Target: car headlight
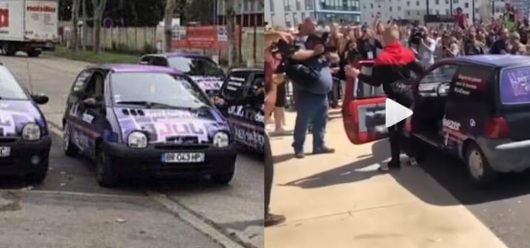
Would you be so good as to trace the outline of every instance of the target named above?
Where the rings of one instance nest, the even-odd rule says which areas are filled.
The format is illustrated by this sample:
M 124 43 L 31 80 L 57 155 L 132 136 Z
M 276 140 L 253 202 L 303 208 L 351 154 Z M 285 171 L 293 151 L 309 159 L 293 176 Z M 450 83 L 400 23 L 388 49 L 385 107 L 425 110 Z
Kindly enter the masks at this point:
M 146 148 L 147 146 L 147 137 L 145 133 L 138 131 L 134 131 L 130 133 L 128 137 L 128 146 L 132 148 Z
M 25 125 L 22 130 L 22 136 L 24 140 L 35 141 L 35 140 L 39 140 L 41 137 L 41 131 L 39 126 L 35 123 L 29 123 Z
M 223 132 L 217 132 L 213 137 L 213 145 L 216 147 L 225 147 L 229 146 L 229 137 L 227 133 Z

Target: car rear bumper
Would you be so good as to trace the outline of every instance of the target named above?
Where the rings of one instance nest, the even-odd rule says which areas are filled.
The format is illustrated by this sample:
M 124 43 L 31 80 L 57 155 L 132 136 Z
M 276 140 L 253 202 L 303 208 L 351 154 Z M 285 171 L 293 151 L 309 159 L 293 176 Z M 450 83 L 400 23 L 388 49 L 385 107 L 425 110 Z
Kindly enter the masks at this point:
M 478 138 L 477 142 L 488 160 L 489 164 L 495 171 L 502 172 L 520 172 L 530 168 L 530 161 L 528 158 L 528 154 L 530 154 L 530 140 L 517 141 L 513 141 L 506 139 L 502 139 L 496 140 L 492 139 Z
M 136 149 L 130 148 L 126 145 L 113 143 L 105 143 L 104 148 L 106 153 L 111 159 L 114 169 L 121 175 L 130 175 L 132 176 L 146 174 L 157 176 L 190 175 L 213 174 L 218 174 L 233 173 L 237 154 L 235 149 L 231 146 L 227 148 L 187 149 L 163 149 L 157 148 L 151 145 L 147 148 L 143 149 Z M 173 153 L 184 152 L 201 152 L 205 154 L 205 161 L 200 163 L 166 163 L 162 162 L 162 155 L 169 152 Z
M 48 161 L 51 144 L 51 138 L 48 136 L 44 136 L 41 140 L 33 142 L 25 141 L 18 139 L 12 142 L 4 143 L 0 143 L 0 146 L 5 147 L 11 147 L 11 153 L 9 157 L 0 158 L 0 175 L 5 176 L 23 175 L 35 172 L 48 164 L 44 163 Z M 32 162 L 32 159 L 36 159 L 38 156 L 38 163 L 34 163 L 36 160 Z

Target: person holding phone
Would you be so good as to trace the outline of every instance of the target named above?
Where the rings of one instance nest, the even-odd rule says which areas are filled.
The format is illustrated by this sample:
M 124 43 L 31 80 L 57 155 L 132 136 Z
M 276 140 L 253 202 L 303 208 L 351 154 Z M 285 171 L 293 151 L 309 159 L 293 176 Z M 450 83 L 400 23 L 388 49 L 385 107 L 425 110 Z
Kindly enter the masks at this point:
M 285 77 L 282 73 L 278 73 L 278 69 L 282 61 L 278 57 L 274 55 L 274 48 L 273 44 L 279 40 L 284 40 L 287 42 L 292 42 L 292 37 L 286 33 L 271 30 L 265 33 L 265 64 L 264 68 L 265 76 L 265 86 L 264 113 L 266 117 L 270 117 L 274 110 L 277 98 L 277 85 L 285 81 Z M 274 173 L 274 162 L 272 156 L 272 151 L 269 136 L 266 132 L 265 138 L 264 167 L 265 171 L 264 204 L 265 213 L 264 220 L 264 225 L 267 226 L 276 225 L 285 221 L 285 217 L 281 215 L 272 214 L 269 207 L 270 203 L 272 186 Z
M 374 60 L 377 55 L 377 51 L 378 49 L 382 49 L 383 47 L 380 41 L 374 38 L 373 31 L 367 26 L 363 26 L 361 30 L 362 30 L 362 36 L 358 41 L 358 48 L 361 55 L 364 60 Z

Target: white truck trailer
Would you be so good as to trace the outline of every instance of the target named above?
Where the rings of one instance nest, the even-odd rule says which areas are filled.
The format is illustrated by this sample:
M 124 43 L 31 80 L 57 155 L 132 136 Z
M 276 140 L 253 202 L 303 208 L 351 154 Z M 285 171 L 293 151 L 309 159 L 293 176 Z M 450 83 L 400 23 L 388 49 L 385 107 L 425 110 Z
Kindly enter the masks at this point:
M 5 55 L 12 56 L 19 51 L 25 52 L 31 57 L 35 57 L 39 56 L 44 48 L 49 47 L 50 44 L 55 44 L 58 40 L 58 0 L 0 0 L 0 48 Z

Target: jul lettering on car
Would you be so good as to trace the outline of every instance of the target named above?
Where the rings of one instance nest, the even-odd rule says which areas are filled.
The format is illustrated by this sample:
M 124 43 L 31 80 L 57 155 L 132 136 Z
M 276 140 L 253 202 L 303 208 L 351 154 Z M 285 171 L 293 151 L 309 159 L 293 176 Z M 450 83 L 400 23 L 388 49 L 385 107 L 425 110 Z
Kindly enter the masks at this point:
M 131 131 L 138 130 L 144 130 L 150 134 L 150 142 L 154 143 L 161 142 L 167 142 L 181 136 L 192 137 L 196 137 L 199 143 L 206 142 L 208 141 L 208 121 L 206 121 L 199 119 L 197 114 L 181 110 L 141 110 L 142 114 L 138 113 L 141 111 L 135 111 L 136 115 L 131 114 L 131 110 L 117 109 L 116 113 L 122 130 L 122 134 L 126 137 Z M 128 112 L 128 115 L 124 114 L 124 110 Z
M 240 143 L 245 144 L 245 145 L 257 150 L 262 150 L 264 146 L 265 138 L 264 139 L 264 134 L 255 130 L 236 126 L 234 126 L 233 129 L 235 137 Z
M 190 77 L 196 82 L 197 82 L 201 89 L 206 90 L 218 90 L 221 88 L 222 84 L 221 79 L 216 77 Z
M 228 108 L 228 114 L 232 116 L 239 117 L 253 122 L 262 123 L 264 122 L 264 115 L 262 111 L 257 111 L 253 109 L 249 108 L 245 108 L 247 107 L 241 105 L 237 106 L 232 106 Z
M 229 120 L 236 139 L 239 143 L 243 144 L 251 148 L 261 151 L 264 146 L 264 116 L 263 111 L 247 106 L 238 105 L 236 106 L 232 106 L 228 108 Z
M 12 135 L 16 134 L 18 128 L 20 131 L 26 123 L 31 122 L 36 122 L 35 116 L 25 110 L 17 110 L 19 106 L 17 108 L 15 104 L 6 105 L 8 104 L 1 104 L 4 106 L 0 106 L 0 128 L 1 130 L 0 135 L 5 136 Z M 15 108 L 12 110 L 7 110 L 11 107 Z

